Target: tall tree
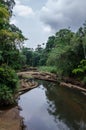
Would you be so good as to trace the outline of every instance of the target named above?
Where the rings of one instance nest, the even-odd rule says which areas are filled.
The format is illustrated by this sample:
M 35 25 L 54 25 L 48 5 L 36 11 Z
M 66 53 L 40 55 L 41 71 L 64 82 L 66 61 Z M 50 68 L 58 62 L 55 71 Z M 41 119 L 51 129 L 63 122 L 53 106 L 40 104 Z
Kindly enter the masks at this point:
M 11 66 L 18 60 L 19 53 L 19 49 L 20 49 L 22 45 L 24 40 L 26 39 L 23 35 L 21 31 L 21 30 L 18 29 L 15 25 L 11 25 L 10 23 L 10 19 L 12 14 L 12 10 L 14 1 L 9 0 L 11 1 L 5 0 L 7 1 L 2 0 L 0 3 L 0 18 L 1 16 L 0 23 L 0 52 L 1 52 L 0 54 L 2 58 L 0 60 L 0 64 L 5 63 Z M 12 56 L 13 58 L 13 59 L 11 58 Z

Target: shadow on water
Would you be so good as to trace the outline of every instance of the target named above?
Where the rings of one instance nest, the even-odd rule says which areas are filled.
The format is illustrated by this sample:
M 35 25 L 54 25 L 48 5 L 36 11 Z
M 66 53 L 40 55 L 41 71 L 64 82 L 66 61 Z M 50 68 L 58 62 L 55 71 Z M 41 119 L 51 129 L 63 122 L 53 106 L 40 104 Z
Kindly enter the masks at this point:
M 44 85 L 46 87 L 46 91 L 45 92 L 47 97 L 47 101 L 49 105 L 49 106 L 48 110 L 49 114 L 53 115 L 55 119 L 55 123 L 56 121 L 57 123 L 58 119 L 68 125 L 70 129 L 73 130 L 73 129 L 78 130 L 80 129 L 85 130 L 86 128 L 86 104 L 85 100 L 86 98 L 84 97 L 82 97 L 78 94 L 80 93 L 72 92 L 68 89 L 59 87 L 58 85 L 51 84 L 47 85 L 45 82 Z
M 86 130 L 86 97 L 81 97 L 83 96 L 78 93 L 74 92 L 71 92 L 71 90 L 61 87 L 57 84 L 52 83 L 43 81 L 39 81 L 39 87 L 32 90 L 28 92 L 20 97 L 19 104 L 22 108 L 23 109 L 20 113 L 24 118 L 24 122 L 27 127 L 26 126 L 26 130 Z

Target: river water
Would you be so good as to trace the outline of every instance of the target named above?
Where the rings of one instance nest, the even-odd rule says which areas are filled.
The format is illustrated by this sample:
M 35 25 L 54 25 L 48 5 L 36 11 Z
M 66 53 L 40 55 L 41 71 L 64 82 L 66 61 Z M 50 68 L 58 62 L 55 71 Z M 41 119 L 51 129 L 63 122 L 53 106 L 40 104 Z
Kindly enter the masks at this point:
M 66 88 L 62 87 L 61 87 L 57 84 L 52 83 L 48 82 L 40 81 L 39 83 L 39 87 L 36 88 L 20 96 L 19 105 L 20 106 L 22 107 L 22 111 L 20 111 L 20 114 L 23 118 L 24 116 L 24 123 L 26 126 L 25 130 L 86 130 L 86 97 L 84 97 L 78 93 L 76 92 L 74 92 Z

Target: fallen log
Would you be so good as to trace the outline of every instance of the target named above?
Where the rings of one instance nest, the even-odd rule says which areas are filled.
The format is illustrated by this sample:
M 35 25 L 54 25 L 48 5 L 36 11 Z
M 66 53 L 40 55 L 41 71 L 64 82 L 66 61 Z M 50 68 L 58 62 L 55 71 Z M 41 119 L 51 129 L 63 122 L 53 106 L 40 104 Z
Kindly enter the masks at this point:
M 80 92 L 83 94 L 86 96 L 86 93 L 84 92 Z
M 70 88 L 75 89 L 81 92 L 82 94 L 83 92 L 85 96 L 86 92 L 86 89 L 83 88 L 76 85 L 74 85 L 70 83 L 61 82 L 60 85 L 60 86 L 64 86 Z
M 29 78 L 31 76 L 36 79 L 39 79 L 53 82 L 57 82 L 57 78 L 55 74 L 46 73 L 46 76 L 45 73 L 35 72 L 19 72 L 21 73 L 17 73 L 20 78 L 21 76 L 21 79 L 25 77 Z
M 22 88 L 18 91 L 18 95 L 21 95 L 30 90 L 37 87 L 38 85 L 38 83 L 36 81 L 33 85 L 29 85 L 28 88 L 26 85 L 26 88 Z

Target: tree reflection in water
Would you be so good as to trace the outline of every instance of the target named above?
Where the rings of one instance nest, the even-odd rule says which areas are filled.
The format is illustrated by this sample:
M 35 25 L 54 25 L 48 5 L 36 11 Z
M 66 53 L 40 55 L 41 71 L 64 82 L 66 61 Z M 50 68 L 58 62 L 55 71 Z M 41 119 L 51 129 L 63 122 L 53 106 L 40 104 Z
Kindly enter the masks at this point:
M 70 90 L 66 88 L 61 87 L 57 84 L 52 83 L 48 82 L 44 82 L 44 80 L 42 83 L 45 88 L 45 93 L 47 98 L 47 102 L 49 106 L 47 109 L 49 114 L 53 116 L 56 123 L 58 123 L 58 119 L 59 120 L 65 123 L 70 129 L 71 130 L 86 130 L 86 102 L 85 104 L 86 97 L 82 97 L 82 95 L 80 95 L 77 93 Z

